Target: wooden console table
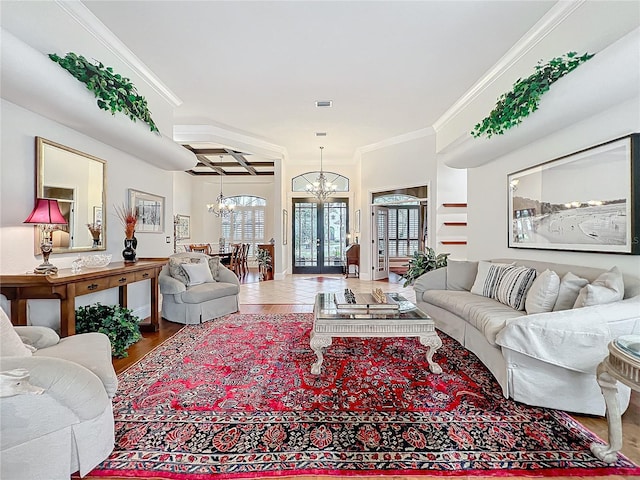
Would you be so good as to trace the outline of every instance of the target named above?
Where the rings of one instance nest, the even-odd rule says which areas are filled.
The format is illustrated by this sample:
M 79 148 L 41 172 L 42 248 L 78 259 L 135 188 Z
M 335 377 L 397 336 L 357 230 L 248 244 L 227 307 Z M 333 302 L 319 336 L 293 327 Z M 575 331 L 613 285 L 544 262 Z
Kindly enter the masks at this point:
M 166 260 L 139 260 L 136 264 L 126 265 L 122 262 L 115 262 L 103 268 L 85 269 L 79 273 L 72 273 L 70 269 L 62 269 L 53 275 L 30 274 L 16 275 L 0 275 L 0 292 L 11 301 L 11 320 L 14 325 L 27 325 L 27 299 L 60 299 L 60 336 L 65 337 L 75 334 L 75 297 L 117 287 L 119 291 L 119 302 L 122 307 L 127 307 L 127 284 L 150 279 L 151 315 L 149 324 L 139 324 L 142 331 L 157 331 L 159 327 L 158 302 L 159 295 L 158 284 L 158 275 Z

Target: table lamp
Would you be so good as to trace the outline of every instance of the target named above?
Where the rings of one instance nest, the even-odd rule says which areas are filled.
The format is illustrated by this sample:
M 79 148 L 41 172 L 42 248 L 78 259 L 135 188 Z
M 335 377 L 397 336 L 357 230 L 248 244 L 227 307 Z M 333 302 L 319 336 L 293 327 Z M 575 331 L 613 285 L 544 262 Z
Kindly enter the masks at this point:
M 57 273 L 57 267 L 49 263 L 49 257 L 52 250 L 52 232 L 55 228 L 54 225 L 68 224 L 66 220 L 61 213 L 59 207 L 57 200 L 37 198 L 35 207 L 29 216 L 23 223 L 39 225 L 43 233 L 41 246 L 40 246 L 43 257 L 43 263 L 34 269 L 34 273 L 43 274 L 48 274 Z

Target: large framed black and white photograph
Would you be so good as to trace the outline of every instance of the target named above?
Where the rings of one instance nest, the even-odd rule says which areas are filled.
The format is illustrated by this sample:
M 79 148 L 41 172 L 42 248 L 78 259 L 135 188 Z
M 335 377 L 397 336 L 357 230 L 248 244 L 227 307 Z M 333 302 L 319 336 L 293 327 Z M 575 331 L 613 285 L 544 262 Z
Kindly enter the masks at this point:
M 631 254 L 640 254 L 638 231 L 640 212 L 634 205 L 638 200 L 640 192 L 640 134 L 634 134 L 528 168 L 508 175 L 509 248 L 521 248 Z

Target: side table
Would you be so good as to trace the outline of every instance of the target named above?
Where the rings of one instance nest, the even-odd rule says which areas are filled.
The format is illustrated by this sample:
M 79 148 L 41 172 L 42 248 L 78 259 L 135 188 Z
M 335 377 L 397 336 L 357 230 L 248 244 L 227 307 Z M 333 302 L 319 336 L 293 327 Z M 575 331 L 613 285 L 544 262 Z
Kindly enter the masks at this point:
M 622 447 L 622 426 L 621 415 L 617 396 L 618 392 L 616 384 L 618 380 L 629 386 L 633 391 L 640 391 L 640 335 L 626 335 L 617 338 L 608 345 L 609 356 L 600 363 L 597 369 L 597 380 L 605 399 L 609 444 L 592 443 L 590 449 L 595 456 L 606 463 L 611 463 L 617 460 L 617 453 Z

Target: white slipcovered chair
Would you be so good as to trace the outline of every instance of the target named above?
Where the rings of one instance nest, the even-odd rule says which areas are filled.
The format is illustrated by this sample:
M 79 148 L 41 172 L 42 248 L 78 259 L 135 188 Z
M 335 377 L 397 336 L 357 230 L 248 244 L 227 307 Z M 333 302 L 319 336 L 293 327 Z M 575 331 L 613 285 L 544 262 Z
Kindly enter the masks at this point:
M 218 258 L 201 253 L 193 252 L 184 252 L 171 255 L 168 264 L 164 266 L 159 275 L 159 285 L 162 296 L 162 317 L 169 321 L 186 324 L 197 324 L 239 311 L 239 295 L 240 283 L 237 275 L 220 263 Z M 184 269 L 188 269 L 197 264 L 212 274 L 206 279 L 204 277 L 196 279 L 194 274 L 192 279 Z
M 110 455 L 114 446 L 114 420 L 111 400 L 117 390 L 117 378 L 112 365 L 110 341 L 106 335 L 99 333 L 85 333 L 61 339 L 50 328 L 30 326 L 13 327 L 4 311 L 0 310 L 0 478 L 15 480 L 68 480 L 71 474 L 78 471 L 82 477 Z

